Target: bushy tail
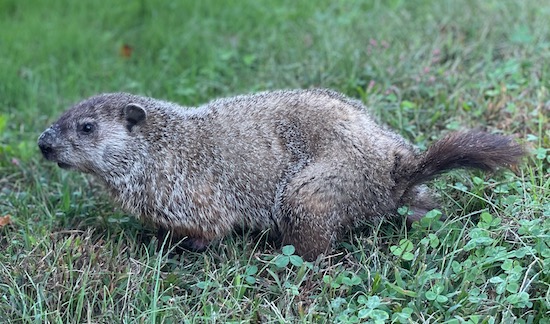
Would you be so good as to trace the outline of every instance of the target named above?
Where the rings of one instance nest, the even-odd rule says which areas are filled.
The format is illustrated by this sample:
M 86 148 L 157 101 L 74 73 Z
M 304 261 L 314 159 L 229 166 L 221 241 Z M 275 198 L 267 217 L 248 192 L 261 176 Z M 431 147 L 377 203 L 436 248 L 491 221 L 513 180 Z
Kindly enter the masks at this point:
M 427 151 L 419 156 L 414 165 L 405 166 L 406 170 L 401 171 L 408 174 L 404 177 L 408 182 L 407 187 L 410 188 L 415 185 L 427 181 L 444 172 L 458 168 L 471 168 L 480 169 L 486 171 L 493 171 L 499 167 L 504 167 L 511 168 L 517 165 L 525 153 L 524 147 L 517 143 L 510 137 L 488 133 L 480 131 L 468 131 L 452 133 L 430 146 Z

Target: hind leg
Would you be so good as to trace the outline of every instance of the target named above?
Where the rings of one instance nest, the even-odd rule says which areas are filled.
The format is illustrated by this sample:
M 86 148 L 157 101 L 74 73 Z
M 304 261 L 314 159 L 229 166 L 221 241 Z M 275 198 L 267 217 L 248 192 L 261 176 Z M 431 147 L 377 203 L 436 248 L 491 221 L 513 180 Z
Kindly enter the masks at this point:
M 354 187 L 354 181 L 346 179 L 346 170 L 320 164 L 316 164 L 303 170 L 289 181 L 282 198 L 279 219 L 283 245 L 292 244 L 296 249 L 296 253 L 311 261 L 315 260 L 317 256 L 330 250 L 334 242 L 344 228 L 350 225 L 354 208 L 353 193 L 358 191 Z
M 313 261 L 321 254 L 325 253 L 330 250 L 340 227 L 337 221 L 332 224 L 323 213 L 317 213 L 308 207 L 301 204 L 296 201 L 290 202 L 283 211 L 282 227 L 281 228 L 283 233 L 282 240 L 282 245 L 292 244 L 296 249 L 296 254 L 300 255 L 309 261 Z

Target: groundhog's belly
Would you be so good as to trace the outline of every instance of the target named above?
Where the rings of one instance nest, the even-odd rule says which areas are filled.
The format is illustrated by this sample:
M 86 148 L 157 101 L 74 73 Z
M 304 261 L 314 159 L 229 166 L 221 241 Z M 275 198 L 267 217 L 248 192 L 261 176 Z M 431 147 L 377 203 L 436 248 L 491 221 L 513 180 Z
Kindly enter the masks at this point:
M 270 167 L 261 164 L 268 161 L 254 161 L 251 157 L 250 161 L 238 160 L 231 161 L 231 166 L 221 169 L 215 164 L 207 170 L 201 170 L 200 174 L 185 175 L 175 186 L 166 186 L 165 190 L 173 190 L 169 195 L 173 197 L 167 204 L 158 205 L 151 208 L 157 211 L 154 221 L 159 225 L 172 230 L 180 236 L 199 237 L 210 240 L 227 235 L 236 228 L 242 228 L 254 230 L 261 230 L 272 228 L 275 224 L 273 220 L 276 202 L 281 190 L 282 177 L 286 164 L 275 160 L 269 161 Z M 227 160 L 222 162 L 227 166 Z M 174 190 L 176 188 L 182 188 L 183 190 Z M 246 172 L 242 172 L 243 166 Z

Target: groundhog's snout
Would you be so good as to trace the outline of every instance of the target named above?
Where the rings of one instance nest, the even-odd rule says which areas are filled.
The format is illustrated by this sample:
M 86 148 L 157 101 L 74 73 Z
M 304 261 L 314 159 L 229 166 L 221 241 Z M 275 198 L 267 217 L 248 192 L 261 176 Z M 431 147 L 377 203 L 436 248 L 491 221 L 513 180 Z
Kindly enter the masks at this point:
M 55 160 L 55 154 L 54 143 L 55 137 L 51 128 L 48 128 L 47 130 L 42 133 L 38 139 L 38 145 L 44 157 L 48 160 Z
M 52 161 L 57 163 L 59 167 L 66 169 L 72 168 L 72 165 L 68 163 L 61 158 L 59 153 L 63 148 L 60 142 L 58 134 L 58 129 L 53 126 L 43 132 L 38 139 L 38 145 L 43 155 L 47 160 Z

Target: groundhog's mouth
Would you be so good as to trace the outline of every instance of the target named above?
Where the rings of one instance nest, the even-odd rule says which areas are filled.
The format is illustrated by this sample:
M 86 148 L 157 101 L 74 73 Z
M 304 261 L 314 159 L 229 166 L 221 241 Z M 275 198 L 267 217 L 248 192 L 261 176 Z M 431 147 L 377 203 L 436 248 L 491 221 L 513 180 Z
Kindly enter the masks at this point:
M 62 163 L 64 162 L 59 162 L 57 163 L 60 168 L 65 169 L 70 169 L 72 166 L 70 164 Z

